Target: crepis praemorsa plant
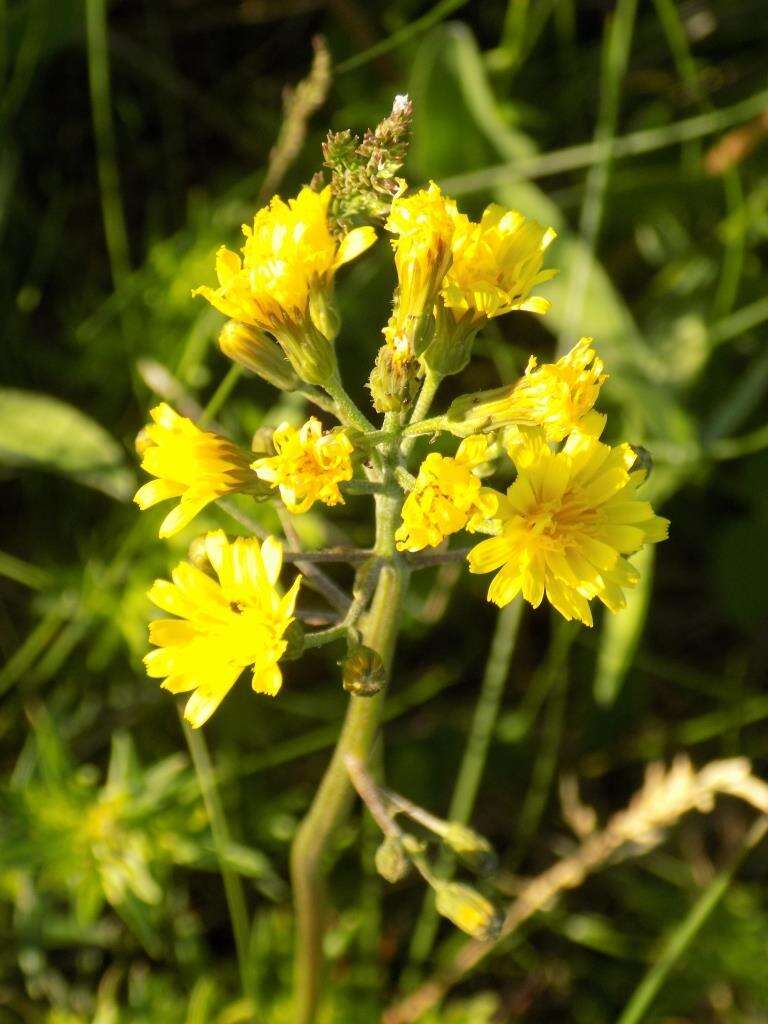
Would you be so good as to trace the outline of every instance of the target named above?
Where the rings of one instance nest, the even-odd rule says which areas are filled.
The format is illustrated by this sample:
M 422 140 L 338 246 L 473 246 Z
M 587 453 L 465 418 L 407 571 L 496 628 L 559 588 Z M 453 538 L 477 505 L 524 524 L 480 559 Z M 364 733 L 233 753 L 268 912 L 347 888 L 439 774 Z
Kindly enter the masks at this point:
M 478 872 L 494 859 L 486 841 L 466 826 L 442 821 L 377 784 L 365 767 L 383 704 L 410 574 L 445 560 L 465 558 L 470 573 L 493 574 L 487 598 L 501 608 L 521 598 L 536 607 L 545 599 L 565 618 L 591 626 L 594 598 L 616 613 L 639 577 L 628 556 L 665 538 L 668 525 L 639 494 L 648 462 L 629 443 L 613 447 L 600 440 L 607 418 L 594 409 L 607 374 L 590 338 L 581 338 L 557 362 L 540 365 L 532 355 L 523 376 L 513 384 L 456 398 L 443 414 L 429 415 L 442 380 L 466 368 L 477 334 L 496 316 L 545 315 L 550 304 L 536 290 L 557 272 L 543 265 L 555 231 L 494 203 L 474 222 L 435 184 L 413 191 L 400 175 L 413 111 L 408 97 L 397 97 L 389 117 L 361 138 L 349 132 L 331 133 L 324 146 L 325 170 L 287 202 L 276 195 L 244 228 L 240 254 L 222 246 L 216 256 L 217 283 L 194 290 L 227 318 L 218 340 L 226 357 L 280 389 L 299 392 L 321 412 L 299 427 L 283 422 L 251 452 L 161 404 L 138 440 L 143 467 L 152 477 L 135 495 L 141 509 L 178 498 L 159 529 L 164 538 L 186 527 L 205 506 L 235 493 L 278 502 L 283 517 L 301 516 L 318 502 L 332 508 L 353 492 L 372 496 L 373 542 L 369 550 L 290 551 L 275 536 L 230 537 L 220 528 L 195 541 L 193 556 L 151 587 L 150 600 L 168 616 L 151 622 L 147 672 L 173 694 L 189 694 L 183 715 L 194 729 L 204 724 L 247 668 L 255 693 L 276 696 L 282 685 L 281 661 L 324 643 L 346 644 L 341 673 L 350 703 L 333 758 L 293 844 L 292 869 L 297 915 L 297 1019 L 312 1021 L 317 1000 L 321 941 L 321 860 L 354 785 L 385 834 L 376 865 L 393 882 L 413 865 L 435 891 L 437 910 L 476 938 L 491 935 L 499 920 L 493 904 L 474 887 L 437 877 L 427 857 L 427 845 L 397 824 L 398 815 L 410 816 Z M 377 242 L 391 245 L 398 279 L 391 314 L 368 383 L 373 411 L 359 409 L 344 388 L 335 343 L 342 319 L 334 295 L 335 276 Z M 297 616 L 296 599 L 305 585 L 321 591 L 337 619 L 328 628 L 305 632 Z M 347 561 L 357 568 L 351 596 L 324 575 L 320 562 Z M 457 439 L 454 455 L 424 452 L 418 442 L 444 436 Z M 450 548 L 450 537 L 463 531 L 482 537 L 470 548 Z M 492 486 L 498 471 L 516 476 L 505 492 Z M 302 571 L 284 584 L 285 562 Z

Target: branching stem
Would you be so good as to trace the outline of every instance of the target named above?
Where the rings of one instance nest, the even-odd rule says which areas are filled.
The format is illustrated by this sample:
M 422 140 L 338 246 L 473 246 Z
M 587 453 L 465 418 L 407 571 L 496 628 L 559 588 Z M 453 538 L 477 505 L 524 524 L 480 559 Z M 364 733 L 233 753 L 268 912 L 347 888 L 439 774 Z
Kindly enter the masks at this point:
M 334 836 L 349 807 L 353 789 L 349 778 L 346 760 L 349 755 L 366 764 L 381 719 L 386 691 L 385 685 L 374 697 L 350 696 L 345 720 L 331 760 L 311 805 L 296 834 L 291 853 L 291 873 L 296 912 L 295 1005 L 293 1019 L 297 1024 L 314 1024 L 319 999 L 322 973 L 322 941 L 325 917 L 324 878 Z M 394 549 L 394 532 L 400 509 L 400 498 L 389 493 L 375 496 L 377 529 L 374 553 L 382 562 L 370 611 L 362 622 L 362 642 L 379 653 L 388 669 L 391 664 L 408 577 L 407 566 Z M 391 479 L 391 461 L 395 453 L 389 449 L 384 477 Z M 391 429 L 392 424 L 385 423 L 385 429 Z

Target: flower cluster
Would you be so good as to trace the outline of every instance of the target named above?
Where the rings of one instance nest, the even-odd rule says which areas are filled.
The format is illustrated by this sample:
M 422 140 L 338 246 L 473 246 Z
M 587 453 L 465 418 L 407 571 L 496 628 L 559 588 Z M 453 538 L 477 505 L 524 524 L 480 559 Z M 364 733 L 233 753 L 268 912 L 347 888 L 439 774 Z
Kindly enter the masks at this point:
M 332 233 L 327 212 L 331 196 L 329 186 L 318 193 L 305 186 L 296 198 L 286 203 L 276 195 L 267 207 L 257 212 L 252 225 L 243 225 L 245 240 L 241 257 L 224 246 L 217 252 L 216 269 L 219 285 L 216 289 L 203 285 L 194 290 L 226 316 L 236 321 L 274 335 L 299 377 L 312 383 L 323 383 L 336 367 L 331 345 L 339 326 L 333 299 L 334 276 L 339 267 L 360 255 L 376 240 L 372 227 L 354 228 L 339 241 Z
M 639 577 L 629 558 L 645 545 L 664 540 L 668 525 L 638 493 L 646 475 L 630 445 L 611 446 L 600 440 L 607 419 L 595 407 L 607 376 L 591 338 L 583 338 L 556 361 L 541 364 L 532 355 L 521 379 L 503 386 L 457 397 L 442 415 L 427 417 L 440 380 L 466 367 L 476 334 L 497 316 L 547 312 L 550 302 L 536 290 L 556 273 L 543 265 L 555 231 L 492 203 L 475 222 L 433 183 L 409 195 L 398 177 L 411 112 L 407 98 L 399 98 L 389 119 L 361 140 L 343 132 L 329 138 L 325 151 L 332 183 L 302 188 L 294 199 L 276 197 L 245 226 L 241 255 L 221 246 L 215 261 L 218 286 L 195 289 L 228 318 L 218 340 L 225 356 L 282 390 L 296 392 L 339 421 L 336 427 L 312 416 L 299 427 L 283 421 L 253 453 L 160 405 L 140 438 L 143 468 L 153 476 L 135 495 L 141 509 L 171 497 L 180 499 L 159 527 L 168 538 L 189 524 L 205 506 L 233 494 L 280 503 L 291 516 L 308 512 L 316 503 L 337 506 L 348 492 L 375 495 L 376 547 L 348 560 L 361 565 L 352 599 L 313 564 L 312 582 L 337 608 L 351 608 L 341 624 L 303 639 L 311 647 L 345 636 L 349 648 L 344 683 L 356 698 L 378 691 L 386 680 L 386 653 L 371 645 L 365 631 L 367 601 L 382 565 L 418 567 L 468 552 L 448 549 L 450 537 L 463 530 L 487 535 L 467 553 L 470 573 L 494 573 L 487 598 L 502 607 L 519 595 L 536 607 L 545 599 L 564 617 L 592 625 L 592 599 L 617 612 Z M 194 726 L 206 720 L 246 666 L 252 668 L 254 690 L 274 694 L 282 684 L 279 663 L 293 618 L 299 580 L 284 595 L 280 588 L 281 544 L 273 538 L 229 541 L 219 529 L 198 542 L 196 564 L 183 563 L 149 592 L 156 605 L 178 617 L 151 623 L 150 638 L 159 648 L 147 656 L 147 670 L 174 693 L 192 692 L 185 715 Z M 336 272 L 375 241 L 373 226 L 359 223 L 365 217 L 383 223 L 391 239 L 397 283 L 393 307 L 369 383 L 375 409 L 386 414 L 376 426 L 344 390 L 333 344 L 341 325 L 334 294 Z M 420 450 L 419 437 L 443 438 L 442 452 Z M 244 522 L 242 510 L 222 503 Z M 440 546 L 438 555 L 419 554 Z
M 555 231 L 525 218 L 521 213 L 492 204 L 485 210 L 479 224 L 459 212 L 455 201 L 445 196 L 433 181 L 426 190 L 395 199 L 385 227 L 396 236 L 393 240 L 398 287 L 393 314 L 383 332 L 389 357 L 397 366 L 420 358 L 419 373 L 426 369 L 440 377 L 461 372 L 470 357 L 472 342 L 478 330 L 494 317 L 519 309 L 545 314 L 550 305 L 546 299 L 531 295 L 532 288 L 550 279 L 557 271 L 541 269 L 545 251 L 555 237 Z

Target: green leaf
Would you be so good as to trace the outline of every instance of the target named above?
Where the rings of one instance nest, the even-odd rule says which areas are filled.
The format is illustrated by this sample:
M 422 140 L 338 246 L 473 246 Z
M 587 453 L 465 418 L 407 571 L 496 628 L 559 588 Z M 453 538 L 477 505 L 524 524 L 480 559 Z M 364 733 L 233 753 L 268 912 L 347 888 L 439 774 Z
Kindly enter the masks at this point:
M 603 706 L 612 705 L 618 696 L 641 639 L 647 616 L 653 578 L 654 548 L 649 544 L 636 554 L 632 561 L 640 573 L 640 580 L 636 588 L 628 590 L 626 607 L 615 614 L 606 613 L 601 632 L 593 690 L 596 701 Z
M 0 387 L 0 464 L 31 467 L 58 472 L 121 500 L 129 499 L 134 486 L 134 476 L 125 464 L 124 450 L 101 426 L 72 406 L 48 395 Z

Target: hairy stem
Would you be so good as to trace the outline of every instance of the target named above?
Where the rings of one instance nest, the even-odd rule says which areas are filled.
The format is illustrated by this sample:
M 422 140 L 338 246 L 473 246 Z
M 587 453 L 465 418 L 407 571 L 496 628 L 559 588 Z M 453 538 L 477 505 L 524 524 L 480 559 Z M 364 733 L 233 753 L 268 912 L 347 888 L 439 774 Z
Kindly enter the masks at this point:
M 415 425 L 424 421 L 430 409 L 442 379 L 438 374 L 428 370 L 426 375 L 409 423 Z M 404 458 L 408 457 L 415 443 L 416 435 L 403 440 L 401 451 Z
M 386 687 L 373 697 L 351 696 L 343 726 L 334 753 L 309 810 L 298 829 L 291 852 L 291 873 L 296 911 L 295 1005 L 293 1020 L 298 1024 L 310 1024 L 314 1021 L 319 998 L 322 973 L 322 940 L 324 928 L 324 886 L 325 862 L 333 836 L 348 810 L 353 791 L 345 759 L 350 755 L 365 765 L 381 719 Z M 399 503 L 397 499 L 382 495 L 377 497 L 377 554 L 387 560 L 381 570 L 371 608 L 362 628 L 363 642 L 378 652 L 386 665 L 390 667 L 398 629 L 401 605 L 407 585 L 408 569 L 394 554 L 394 529 Z
M 353 427 L 365 433 L 375 431 L 374 425 L 370 422 L 345 390 L 338 371 L 322 386 L 336 405 L 336 414 L 344 425 Z

